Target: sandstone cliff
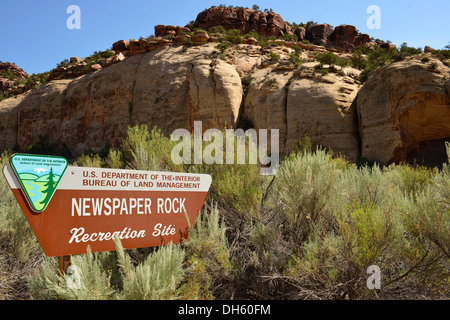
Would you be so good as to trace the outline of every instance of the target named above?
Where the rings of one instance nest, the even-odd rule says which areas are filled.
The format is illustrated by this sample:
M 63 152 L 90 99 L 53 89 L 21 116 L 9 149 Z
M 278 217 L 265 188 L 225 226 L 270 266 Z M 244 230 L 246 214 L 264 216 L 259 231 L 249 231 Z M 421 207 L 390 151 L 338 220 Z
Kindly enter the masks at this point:
M 178 128 L 192 129 L 194 120 L 201 120 L 204 128 L 222 128 L 235 125 L 239 115 L 252 122 L 257 129 L 279 129 L 281 134 L 280 149 L 285 152 L 292 150 L 304 135 L 309 135 L 314 143 L 321 144 L 355 161 L 358 155 L 357 134 L 353 111 L 350 106 L 359 88 L 357 81 L 345 75 L 331 74 L 325 77 L 314 69 L 314 62 L 304 64 L 300 69 L 284 65 L 293 50 L 282 46 L 274 48 L 281 56 L 280 63 L 271 63 L 267 55 L 262 53 L 260 48 L 252 45 L 240 45 L 229 51 L 228 61 L 212 57 L 216 51 L 214 43 L 183 50 L 183 46 L 164 46 L 148 53 L 136 55 L 102 70 L 71 80 L 54 80 L 27 94 L 0 102 L 0 116 L 3 126 L 1 143 L 3 148 L 19 147 L 23 149 L 36 143 L 39 135 L 49 135 L 51 143 L 58 145 L 65 143 L 78 154 L 87 149 L 101 149 L 107 140 L 113 146 L 118 145 L 125 134 L 128 125 L 142 123 L 159 127 L 167 134 Z M 253 79 L 244 96 L 241 78 L 245 74 Z
M 427 142 L 436 141 L 441 148 L 434 151 L 442 154 L 435 157 L 441 157 L 441 161 L 445 161 L 445 150 L 443 141 L 450 138 L 450 69 L 437 59 L 433 59 L 428 62 L 423 62 L 418 59 L 409 59 L 411 60 L 394 63 L 380 69 L 371 77 L 360 91 L 356 102 L 359 120 L 359 131 L 361 136 L 362 156 L 381 163 L 408 161 L 408 155 L 414 152 L 421 154 L 421 159 L 428 159 L 438 163 L 439 159 L 433 159 L 433 155 L 428 154 Z
M 24 150 L 29 146 L 37 143 L 40 135 L 49 137 L 49 142 L 57 146 L 67 145 L 76 156 L 88 149 L 101 150 L 107 143 L 114 147 L 119 145 L 125 136 L 128 126 L 141 123 L 159 127 L 167 135 L 177 128 L 186 128 L 192 131 L 194 121 L 203 121 L 203 129 L 233 127 L 244 124 L 259 129 L 278 129 L 280 133 L 280 150 L 285 154 L 295 149 L 300 139 L 307 135 L 314 145 L 321 145 L 353 162 L 362 157 L 385 164 L 404 161 L 427 160 L 422 156 L 430 150 L 441 152 L 445 142 L 450 136 L 450 68 L 427 53 L 404 61 L 393 62 L 377 70 L 363 86 L 358 77 L 361 71 L 350 67 L 334 67 L 319 64 L 317 52 L 326 52 L 329 41 L 343 50 L 337 53 L 335 48 L 328 49 L 344 60 L 350 57 L 346 52 L 363 38 L 354 27 L 345 25 L 334 29 L 327 25 L 313 25 L 303 30 L 292 30 L 274 14 L 266 13 L 258 16 L 250 9 L 222 9 L 199 14 L 195 23 L 204 27 L 220 24 L 246 32 L 253 29 L 266 34 L 295 32 L 311 40 L 314 44 L 281 40 L 269 40 L 269 46 L 260 46 L 256 39 L 245 39 L 244 44 L 232 45 L 226 48 L 218 46 L 219 36 L 202 31 L 186 34 L 188 28 L 171 26 L 155 26 L 155 32 L 161 36 L 144 39 L 116 42 L 110 51 L 96 54 L 96 59 L 72 58 L 69 64 L 50 71 L 50 81 L 35 89 L 0 102 L 0 148 Z

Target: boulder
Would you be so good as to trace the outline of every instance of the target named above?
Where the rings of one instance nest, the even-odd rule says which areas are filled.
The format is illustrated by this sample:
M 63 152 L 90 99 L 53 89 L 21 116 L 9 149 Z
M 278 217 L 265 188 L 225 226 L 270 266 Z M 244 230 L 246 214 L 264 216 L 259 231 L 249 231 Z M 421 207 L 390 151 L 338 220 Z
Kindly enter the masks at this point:
M 257 44 L 257 40 L 255 38 L 251 37 L 243 39 L 243 42 L 244 44 L 253 45 Z
M 303 27 L 299 27 L 294 30 L 294 34 L 297 35 L 299 41 L 301 41 L 305 39 L 306 35 L 306 29 Z
M 191 30 L 189 28 L 181 26 L 177 26 L 176 31 L 176 33 L 177 35 L 184 34 L 191 32 Z
M 156 38 L 157 37 L 162 37 L 166 35 L 166 26 L 164 25 L 156 25 L 154 28 Z
M 209 40 L 209 36 L 207 32 L 202 30 L 197 30 L 191 38 L 194 44 L 204 44 Z
M 191 38 L 190 36 L 183 34 L 181 35 L 175 36 L 173 40 L 178 43 L 183 44 L 187 44 Z
M 328 39 L 333 32 L 333 28 L 330 25 L 326 24 L 314 24 L 316 25 L 312 25 L 308 26 L 307 31 L 307 37 L 309 41 L 313 44 L 319 45 L 322 46 L 326 46 Z
M 355 26 L 347 25 L 341 25 L 336 27 L 330 36 L 330 40 L 335 48 L 342 51 L 349 51 L 354 48 L 356 39 L 358 33 Z
M 141 54 L 139 53 L 144 53 L 148 50 L 146 49 L 147 41 L 144 39 L 137 40 L 135 39 L 131 39 L 129 42 L 129 48 L 131 52 L 132 55 Z
M 389 50 L 393 49 L 397 49 L 397 48 L 394 44 L 387 42 L 386 43 L 382 43 L 379 45 L 380 47 L 385 49 L 389 51 Z
M 14 82 L 8 79 L 1 77 L 0 78 L 0 92 L 4 92 L 8 90 L 12 85 L 13 87 Z
M 430 53 L 434 51 L 435 51 L 435 49 L 429 46 L 425 46 L 424 51 L 424 53 Z
M 370 35 L 366 34 L 358 34 L 355 39 L 355 44 L 354 42 L 355 47 L 362 46 L 366 46 L 370 43 L 372 42 Z
M 102 69 L 102 68 L 101 64 L 94 64 L 90 67 L 92 72 L 93 70 L 94 72 Z M 106 66 L 106 63 L 105 64 Z
M 120 40 L 116 42 L 112 45 L 112 50 L 113 50 L 117 53 L 119 53 L 125 51 L 129 49 L 129 41 L 121 40 Z
M 84 62 L 84 59 L 83 59 L 79 57 L 71 57 L 69 61 L 70 61 L 70 64 L 76 64 Z

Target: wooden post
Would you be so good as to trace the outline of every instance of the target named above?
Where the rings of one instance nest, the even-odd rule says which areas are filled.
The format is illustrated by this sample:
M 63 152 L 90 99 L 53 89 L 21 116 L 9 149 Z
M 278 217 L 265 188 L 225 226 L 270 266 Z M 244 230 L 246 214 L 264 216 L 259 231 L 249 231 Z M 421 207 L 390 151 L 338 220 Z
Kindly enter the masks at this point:
M 62 275 L 67 272 L 67 268 L 69 267 L 70 263 L 70 255 L 66 255 L 68 256 L 60 256 L 59 259 L 59 269 L 60 275 Z

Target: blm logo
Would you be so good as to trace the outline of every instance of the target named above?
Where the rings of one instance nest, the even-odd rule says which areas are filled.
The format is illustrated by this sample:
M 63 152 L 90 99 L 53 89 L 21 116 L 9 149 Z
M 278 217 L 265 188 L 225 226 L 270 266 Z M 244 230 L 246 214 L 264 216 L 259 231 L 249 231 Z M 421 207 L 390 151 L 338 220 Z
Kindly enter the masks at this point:
M 45 210 L 51 199 L 58 185 L 60 180 L 68 166 L 68 162 L 65 158 L 53 156 L 47 156 L 24 154 L 14 154 L 10 160 L 11 166 L 20 184 L 24 195 L 33 211 L 39 213 Z

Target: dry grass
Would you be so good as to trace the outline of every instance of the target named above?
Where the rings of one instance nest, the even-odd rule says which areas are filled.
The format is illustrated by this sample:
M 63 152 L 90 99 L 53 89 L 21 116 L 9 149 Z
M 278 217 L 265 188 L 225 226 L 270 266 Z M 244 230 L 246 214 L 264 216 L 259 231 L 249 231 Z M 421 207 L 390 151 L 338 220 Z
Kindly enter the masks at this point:
M 28 300 L 32 298 L 28 286 L 28 279 L 31 274 L 35 274 L 39 272 L 42 258 L 36 255 L 30 257 L 24 262 L 15 255 L 11 239 L 12 235 L 10 233 L 0 232 L 0 300 Z

